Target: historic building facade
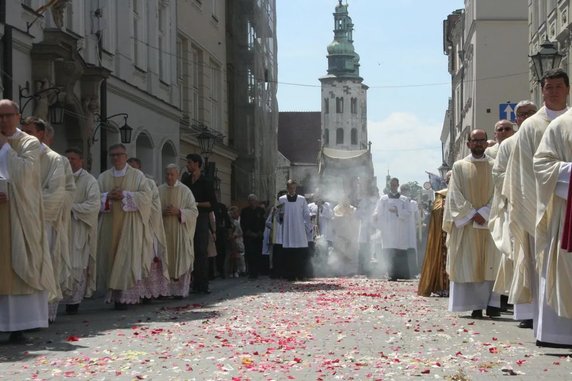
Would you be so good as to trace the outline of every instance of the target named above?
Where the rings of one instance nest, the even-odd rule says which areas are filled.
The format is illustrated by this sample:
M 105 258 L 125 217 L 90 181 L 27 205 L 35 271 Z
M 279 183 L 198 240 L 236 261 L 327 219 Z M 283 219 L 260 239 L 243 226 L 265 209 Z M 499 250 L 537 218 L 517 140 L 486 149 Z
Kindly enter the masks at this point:
M 245 201 L 249 193 L 256 193 L 261 200 L 273 200 L 276 192 L 277 139 L 278 127 L 277 74 L 276 0 L 227 0 L 226 20 L 227 28 L 227 59 L 229 128 L 228 143 L 238 155 L 233 165 L 233 182 L 232 199 Z
M 486 130 L 491 139 L 493 135 L 495 122 L 506 116 L 514 118 L 514 114 L 507 106 L 530 97 L 528 81 L 529 72 L 527 31 L 528 27 L 528 13 L 527 4 L 519 0 L 508 0 L 500 2 L 495 0 L 465 0 L 465 7 L 450 14 L 444 22 L 443 46 L 444 52 L 448 57 L 448 69 L 452 79 L 451 96 L 448 109 L 445 116 L 441 139 L 443 146 L 443 155 L 444 167 L 451 167 L 454 161 L 468 155 L 468 149 L 465 144 L 469 133 L 472 129 L 479 128 Z

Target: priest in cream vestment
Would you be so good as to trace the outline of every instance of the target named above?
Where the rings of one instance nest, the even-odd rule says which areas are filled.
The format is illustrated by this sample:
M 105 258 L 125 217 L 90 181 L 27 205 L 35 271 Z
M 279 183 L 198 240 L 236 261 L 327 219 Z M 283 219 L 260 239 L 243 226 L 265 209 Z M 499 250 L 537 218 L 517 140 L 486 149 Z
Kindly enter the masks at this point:
M 537 182 L 538 197 L 536 223 L 536 244 L 535 248 L 537 265 L 540 274 L 539 293 L 540 315 L 538 320 L 537 345 L 550 347 L 562 345 L 572 349 L 572 253 L 561 248 L 561 242 L 563 231 L 565 213 L 569 195 L 570 176 L 572 168 L 572 109 L 550 123 L 544 134 L 534 157 L 534 166 Z M 545 309 L 550 309 L 555 316 L 545 314 Z M 550 325 L 552 331 L 548 332 L 542 326 Z
M 560 69 L 547 72 L 541 83 L 544 100 L 544 106 L 535 114 L 524 121 L 521 125 L 513 152 L 508 162 L 503 189 L 508 201 L 509 228 L 513 237 L 515 246 L 515 267 L 508 302 L 516 304 L 533 303 L 532 309 L 534 322 L 534 333 L 540 343 L 549 341 L 548 338 L 558 336 L 560 331 L 556 328 L 561 320 L 555 312 L 545 303 L 540 303 L 538 290 L 539 276 L 535 253 L 535 245 L 537 201 L 537 191 L 533 158 L 548 124 L 567 110 L 566 101 L 569 91 L 569 82 L 567 74 Z
M 48 298 L 56 298 L 57 290 L 44 227 L 43 208 L 41 193 L 40 166 L 41 144 L 37 139 L 17 129 L 19 121 L 19 106 L 10 100 L 0 100 L 0 140 L 0 331 L 11 332 L 10 342 L 23 341 L 22 330 L 48 326 Z
M 487 225 L 493 193 L 492 169 L 493 161 L 484 154 L 487 138 L 486 133 L 482 130 L 472 130 L 467 145 L 471 151 L 471 155 L 454 163 L 445 208 L 443 223 L 443 230 L 447 232 L 447 270 L 450 280 L 449 311 L 473 311 L 472 317 L 482 317 L 482 310 L 487 309 L 488 316 L 499 316 L 500 296 L 492 294 L 492 289 L 498 264 L 498 254 Z
M 158 187 L 155 182 L 150 176 L 146 175 L 149 186 L 151 190 L 151 210 L 149 223 L 153 238 L 153 259 L 150 265 L 150 270 L 149 274 L 142 283 L 142 294 L 144 301 L 148 302 L 152 299 L 169 295 L 168 259 L 166 255 L 166 239 L 162 216 L 162 210 Z M 135 157 L 130 157 L 127 162 L 132 168 L 142 171 L 142 164 L 141 160 Z
M 106 275 L 108 293 L 106 302 L 114 302 L 117 309 L 124 309 L 126 305 L 139 303 L 143 293 L 142 281 L 149 275 L 154 256 L 153 249 L 153 236 L 150 225 L 150 219 L 152 195 L 148 180 L 142 172 L 131 167 L 127 163 L 127 157 L 125 145 L 118 144 L 110 147 L 109 151 L 113 167 L 100 175 L 98 179 L 101 195 L 101 202 L 98 241 L 98 259 L 99 271 Z
M 66 168 L 70 166 L 66 159 L 51 149 L 44 143 L 47 126 L 46 122 L 36 117 L 27 117 L 23 122 L 22 127 L 25 132 L 34 136 L 40 140 L 42 152 L 40 156 L 40 174 L 41 178 L 45 228 L 48 239 L 55 279 L 59 289 L 57 298 L 51 301 L 49 306 L 50 322 L 55 321 L 58 305 L 63 296 L 62 285 L 66 284 L 71 275 L 71 268 L 69 258 L 68 232 L 69 224 L 69 219 L 66 214 L 71 206 L 70 194 L 66 188 L 67 183 Z M 73 183 L 69 185 L 73 190 Z
M 170 295 L 177 297 L 188 297 L 194 258 L 193 240 L 198 212 L 195 199 L 190 189 L 179 181 L 179 170 L 175 164 L 170 164 L 166 169 L 166 183 L 159 186 L 159 193 L 162 207 L 163 221 L 166 237 L 168 271 L 170 279 Z
M 70 214 L 72 222 L 69 229 L 70 260 L 72 269 L 70 289 L 64 293 L 63 303 L 66 303 L 66 312 L 70 314 L 76 314 L 85 295 L 90 298 L 96 289 L 96 272 L 97 228 L 100 205 L 100 194 L 97 180 L 83 168 L 83 153 L 76 149 L 67 149 L 66 155 L 70 163 L 76 188 Z

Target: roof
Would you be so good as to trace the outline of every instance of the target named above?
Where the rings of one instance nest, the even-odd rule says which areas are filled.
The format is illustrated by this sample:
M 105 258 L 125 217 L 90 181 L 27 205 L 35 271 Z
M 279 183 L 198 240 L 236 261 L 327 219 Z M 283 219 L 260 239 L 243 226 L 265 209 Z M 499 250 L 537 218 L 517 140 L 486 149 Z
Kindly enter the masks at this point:
M 278 135 L 278 150 L 292 163 L 317 163 L 319 153 L 321 146 L 321 112 L 279 112 Z

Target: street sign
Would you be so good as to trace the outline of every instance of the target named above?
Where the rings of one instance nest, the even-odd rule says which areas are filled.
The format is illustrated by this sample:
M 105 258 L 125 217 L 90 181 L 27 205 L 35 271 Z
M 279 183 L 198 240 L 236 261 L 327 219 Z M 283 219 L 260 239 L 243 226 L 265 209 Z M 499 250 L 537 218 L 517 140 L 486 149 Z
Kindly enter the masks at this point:
M 517 103 L 512 103 L 508 102 L 510 103 L 505 103 L 499 104 L 499 120 L 505 119 L 510 121 L 515 122 L 516 118 L 515 112 L 516 104 Z

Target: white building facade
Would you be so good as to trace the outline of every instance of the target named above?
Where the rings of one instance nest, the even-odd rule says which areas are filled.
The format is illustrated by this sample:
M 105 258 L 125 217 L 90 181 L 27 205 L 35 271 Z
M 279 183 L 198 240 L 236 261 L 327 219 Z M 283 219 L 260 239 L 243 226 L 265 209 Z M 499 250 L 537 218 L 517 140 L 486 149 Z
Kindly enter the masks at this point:
M 449 69 L 452 79 L 452 89 L 450 105 L 443 129 L 442 144 L 449 144 L 444 149 L 444 163 L 451 167 L 454 161 L 468 155 L 468 149 L 465 144 L 470 131 L 477 128 L 485 130 L 492 140 L 494 132 L 494 124 L 505 115 L 506 104 L 517 103 L 521 100 L 530 98 L 529 88 L 528 33 L 528 4 L 520 0 L 465 0 L 465 7 L 452 13 L 444 22 L 444 32 L 443 41 L 444 53 L 449 56 Z

